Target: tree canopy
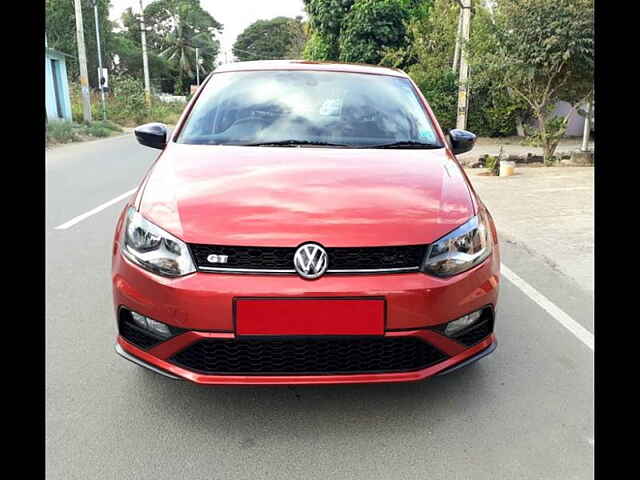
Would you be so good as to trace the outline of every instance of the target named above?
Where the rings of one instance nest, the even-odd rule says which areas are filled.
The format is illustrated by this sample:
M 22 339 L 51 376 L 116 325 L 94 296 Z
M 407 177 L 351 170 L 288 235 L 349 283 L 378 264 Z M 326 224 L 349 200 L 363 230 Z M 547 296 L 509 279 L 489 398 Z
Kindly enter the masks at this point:
M 145 24 L 150 30 L 148 37 L 149 47 L 158 53 L 177 74 L 175 91 L 186 94 L 188 83 L 193 83 L 196 76 L 196 69 L 200 69 L 203 73 L 214 69 L 214 61 L 219 51 L 219 41 L 215 36 L 222 31 L 223 26 L 201 7 L 200 0 L 156 0 L 147 5 L 144 10 Z M 204 69 L 196 63 L 196 47 L 203 64 L 210 67 Z
M 70 55 L 66 61 L 67 69 L 71 78 L 79 77 L 79 66 L 77 56 L 76 20 L 75 15 L 74 2 L 70 0 L 45 0 L 45 20 L 47 41 L 49 47 Z M 97 46 L 95 29 L 94 10 L 91 0 L 81 0 L 81 5 L 89 82 L 92 87 L 98 87 L 98 67 Z M 113 24 L 109 20 L 110 0 L 97 0 L 103 63 L 103 67 L 110 67 L 112 60 L 112 54 L 115 41 L 113 34 Z
M 305 28 L 300 18 L 277 17 L 270 20 L 258 20 L 246 28 L 237 38 L 233 46 L 233 55 L 241 61 L 274 59 L 295 58 L 300 56 L 306 37 Z
M 485 43 L 479 43 L 478 38 L 470 42 L 471 68 L 482 70 L 485 76 L 495 79 L 504 89 L 508 90 L 525 102 L 538 122 L 538 139 L 543 148 L 546 163 L 550 160 L 560 139 L 564 134 L 569 118 L 550 120 L 549 114 L 558 101 L 563 100 L 577 107 L 591 96 L 593 91 L 594 44 L 593 33 L 593 0 L 499 0 L 494 7 L 492 21 L 486 24 L 487 35 Z
M 470 41 L 464 46 L 470 66 L 468 128 L 483 136 L 514 135 L 516 120 L 528 116 L 536 119 L 539 129 L 531 136 L 544 147 L 545 159 L 552 158 L 555 147 L 566 130 L 568 117 L 550 120 L 550 112 L 560 99 L 577 106 L 592 97 L 594 54 L 592 0 L 473 0 Z M 405 69 L 416 82 L 445 128 L 454 125 L 457 105 L 458 75 L 453 65 L 460 7 L 455 0 L 302 0 L 309 19 L 280 17 L 255 21 L 240 34 L 233 46 L 233 53 L 240 61 L 289 58 L 377 64 Z M 224 27 L 196 0 L 148 0 L 144 13 L 151 82 L 154 88 L 165 92 L 186 93 L 190 84 L 195 83 L 197 69 L 204 75 L 215 69 L 214 62 L 219 52 L 218 35 Z M 115 76 L 122 75 L 138 80 L 143 79 L 140 13 L 129 8 L 122 14 L 119 25 L 109 21 L 110 0 L 98 0 L 103 63 Z M 70 79 L 78 79 L 78 69 L 74 6 L 72 0 L 46 0 L 46 33 L 49 46 L 68 54 L 67 63 Z M 97 53 L 92 0 L 81 0 L 90 85 L 97 88 Z M 203 64 L 196 65 L 196 47 Z
M 411 40 L 407 32 L 407 24 L 412 17 L 422 16 L 429 8 L 433 0 L 304 0 L 305 8 L 309 16 L 310 36 L 304 51 L 305 57 L 312 60 L 327 60 L 362 63 L 379 63 L 388 50 L 395 50 L 408 47 Z

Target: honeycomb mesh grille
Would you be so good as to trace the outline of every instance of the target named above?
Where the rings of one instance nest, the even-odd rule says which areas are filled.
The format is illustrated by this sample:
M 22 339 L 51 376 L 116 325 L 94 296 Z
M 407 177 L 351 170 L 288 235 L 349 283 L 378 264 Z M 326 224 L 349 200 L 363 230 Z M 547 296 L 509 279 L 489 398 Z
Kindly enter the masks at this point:
M 250 247 L 191 244 L 190 247 L 198 267 L 210 267 L 230 269 L 269 270 L 279 270 L 291 272 L 294 268 L 293 262 L 296 248 L 280 247 Z M 354 270 L 415 269 L 419 268 L 425 256 L 428 245 L 410 245 L 408 246 L 374 247 L 347 247 L 325 248 L 328 260 L 328 270 Z M 227 262 L 223 264 L 211 263 L 206 259 L 210 254 L 227 255 Z
M 408 371 L 420 369 L 443 360 L 448 357 L 432 346 L 416 338 L 372 338 L 360 337 L 326 338 L 312 339 L 307 338 L 251 339 L 211 339 L 201 340 L 189 346 L 171 358 L 172 362 L 187 369 L 209 374 L 283 375 L 292 374 L 319 374 L 374 373 Z

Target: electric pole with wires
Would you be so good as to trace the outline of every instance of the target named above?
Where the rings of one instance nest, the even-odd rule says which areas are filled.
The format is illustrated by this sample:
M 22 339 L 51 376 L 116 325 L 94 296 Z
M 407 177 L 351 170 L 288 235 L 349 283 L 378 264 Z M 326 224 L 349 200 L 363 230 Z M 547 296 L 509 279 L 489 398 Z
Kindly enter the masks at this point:
M 140 16 L 141 28 L 141 37 L 143 58 L 143 62 L 145 93 L 145 100 L 147 107 L 150 107 L 151 103 L 150 81 L 149 76 L 148 58 L 147 54 L 146 39 L 144 17 L 144 11 L 143 2 L 144 1 L 140 0 L 141 18 Z
M 467 54 L 467 48 L 470 35 L 471 0 L 458 0 L 462 10 L 461 43 L 459 80 L 458 103 L 456 128 L 461 129 L 466 129 L 468 114 L 467 110 L 468 104 L 468 76 L 469 68 Z
M 97 49 L 98 59 L 98 84 L 101 96 L 102 109 L 103 115 L 103 121 L 107 119 L 105 98 L 103 85 L 104 81 L 102 63 L 101 51 L 100 38 L 99 28 L 98 5 L 98 0 L 91 0 L 94 8 L 95 23 L 96 33 Z
M 78 52 L 78 57 L 80 72 L 81 93 L 83 109 L 83 120 L 86 122 L 91 122 L 92 118 L 88 77 L 86 53 L 84 39 L 82 12 L 80 0 L 74 0 L 74 4 L 76 21 L 76 29 Z

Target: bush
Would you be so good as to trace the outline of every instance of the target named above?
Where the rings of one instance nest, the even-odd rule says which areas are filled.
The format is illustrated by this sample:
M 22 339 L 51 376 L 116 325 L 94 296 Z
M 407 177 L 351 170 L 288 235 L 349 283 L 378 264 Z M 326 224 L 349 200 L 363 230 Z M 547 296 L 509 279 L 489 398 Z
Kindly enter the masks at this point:
M 155 121 L 175 125 L 186 105 L 180 102 L 164 102 L 156 97 L 152 97 L 151 106 L 147 108 L 143 82 L 127 75 L 111 76 L 111 91 L 106 94 L 107 122 L 95 121 L 89 134 L 93 136 L 105 136 L 105 129 L 118 132 L 122 131 L 121 126 L 134 127 L 144 123 Z M 80 85 L 76 83 L 70 85 L 70 91 L 73 121 L 77 123 L 83 123 L 82 101 Z M 91 92 L 92 119 L 102 119 L 102 106 L 99 92 Z
M 511 98 L 506 90 L 493 86 L 489 86 L 479 87 L 474 89 L 472 85 L 469 100 L 469 107 L 468 128 L 478 136 L 493 137 L 502 137 L 511 136 L 516 134 L 516 116 L 522 109 L 516 99 Z
M 47 144 L 52 144 L 67 143 L 79 140 L 77 133 L 78 125 L 71 122 L 63 121 L 49 121 L 47 124 L 47 134 L 46 136 Z
M 113 132 L 122 132 L 123 128 L 119 125 L 109 120 L 105 120 L 107 121 L 102 121 L 94 122 L 94 124 L 99 126 L 105 129 L 109 130 Z
M 86 127 L 85 132 L 89 135 L 97 138 L 101 138 L 110 136 L 113 132 L 113 131 L 97 123 L 94 123 Z
M 499 156 L 487 155 L 485 159 L 485 168 L 493 175 L 497 176 L 499 173 L 499 166 L 500 160 Z
M 49 121 L 47 125 L 47 135 L 46 139 L 47 145 L 62 144 L 86 140 L 90 138 L 103 138 L 111 136 L 122 131 L 121 127 L 109 121 L 102 121 L 92 122 L 88 124 L 63 121 Z
M 107 117 L 112 120 L 121 125 L 130 126 L 135 126 L 145 122 L 148 117 L 148 111 L 145 100 L 145 94 L 143 82 L 126 75 L 120 75 L 111 79 L 111 85 L 112 89 L 109 95 L 109 99 L 107 109 Z
M 164 102 L 154 98 L 152 104 L 147 121 L 159 122 L 169 124 L 176 124 L 186 105 L 186 104 L 179 102 Z

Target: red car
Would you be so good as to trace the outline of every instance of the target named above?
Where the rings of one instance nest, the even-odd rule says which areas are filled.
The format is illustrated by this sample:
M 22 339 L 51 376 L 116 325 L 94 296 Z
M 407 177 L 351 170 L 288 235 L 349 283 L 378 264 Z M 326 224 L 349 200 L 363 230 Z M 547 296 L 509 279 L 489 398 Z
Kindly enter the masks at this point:
M 139 143 L 162 150 L 119 217 L 112 251 L 113 295 L 118 327 L 116 350 L 125 358 L 168 377 L 204 384 L 316 384 L 414 381 L 449 372 L 484 357 L 495 349 L 494 327 L 500 266 L 497 235 L 491 216 L 474 191 L 454 155 L 471 150 L 476 136 L 455 128 L 445 135 L 415 83 L 402 71 L 372 66 L 294 61 L 271 61 L 228 64 L 212 73 L 191 100 L 170 136 L 165 125 L 153 123 L 135 129 Z

